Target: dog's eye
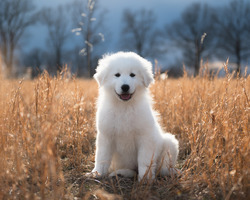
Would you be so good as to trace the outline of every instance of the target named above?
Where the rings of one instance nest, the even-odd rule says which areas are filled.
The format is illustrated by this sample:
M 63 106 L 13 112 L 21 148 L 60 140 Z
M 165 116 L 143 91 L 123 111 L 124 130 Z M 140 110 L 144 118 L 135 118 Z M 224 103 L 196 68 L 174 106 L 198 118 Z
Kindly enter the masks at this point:
M 132 73 L 131 72 L 130 77 L 135 77 L 135 75 L 136 74 Z
M 116 73 L 115 75 L 116 77 L 120 77 L 120 73 Z

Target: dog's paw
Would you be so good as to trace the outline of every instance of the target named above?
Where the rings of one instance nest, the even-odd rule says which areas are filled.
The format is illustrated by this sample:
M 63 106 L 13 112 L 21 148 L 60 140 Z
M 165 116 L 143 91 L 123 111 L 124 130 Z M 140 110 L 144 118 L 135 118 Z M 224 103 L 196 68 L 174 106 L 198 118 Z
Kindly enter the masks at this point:
M 97 171 L 93 171 L 89 173 L 86 173 L 85 176 L 87 178 L 100 178 L 103 176 Z

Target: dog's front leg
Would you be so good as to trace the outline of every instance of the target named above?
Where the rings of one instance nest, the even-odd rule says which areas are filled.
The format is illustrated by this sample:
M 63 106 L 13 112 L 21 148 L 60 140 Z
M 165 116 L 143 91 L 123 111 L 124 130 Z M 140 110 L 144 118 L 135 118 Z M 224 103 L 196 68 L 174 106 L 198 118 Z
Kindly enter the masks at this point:
M 99 133 L 97 134 L 96 145 L 96 151 L 95 162 L 95 166 L 93 170 L 92 169 L 92 173 L 96 173 L 98 177 L 99 176 L 103 176 L 107 174 L 109 169 L 112 157 L 112 142 L 110 139 Z
M 145 147 L 141 147 L 138 153 L 138 180 L 140 181 L 144 179 L 149 180 L 153 180 L 155 177 L 156 166 L 156 162 L 155 158 L 154 151 L 151 151 Z

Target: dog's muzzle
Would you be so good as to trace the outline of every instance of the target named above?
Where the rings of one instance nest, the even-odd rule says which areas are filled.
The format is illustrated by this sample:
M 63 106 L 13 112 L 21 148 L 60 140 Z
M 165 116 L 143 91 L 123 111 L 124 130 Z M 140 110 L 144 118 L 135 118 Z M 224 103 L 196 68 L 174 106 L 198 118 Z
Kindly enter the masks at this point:
M 121 100 L 126 101 L 130 100 L 131 99 L 133 94 L 130 94 L 129 92 L 130 86 L 126 84 L 125 84 L 121 86 L 122 92 L 121 94 L 117 94 Z

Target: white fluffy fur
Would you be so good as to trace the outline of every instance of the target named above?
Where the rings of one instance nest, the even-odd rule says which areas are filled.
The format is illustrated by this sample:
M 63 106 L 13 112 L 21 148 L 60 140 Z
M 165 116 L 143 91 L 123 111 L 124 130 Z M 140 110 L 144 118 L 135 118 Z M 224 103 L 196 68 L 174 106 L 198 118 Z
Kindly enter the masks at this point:
M 97 112 L 96 116 L 97 130 L 96 149 L 95 166 L 92 172 L 101 176 L 108 175 L 112 176 L 119 174 L 129 177 L 134 176 L 138 171 L 138 179 L 141 180 L 144 176 L 149 179 L 153 179 L 158 171 L 163 175 L 169 175 L 174 169 L 178 154 L 178 142 L 172 134 L 163 132 L 157 120 L 156 114 L 152 109 L 152 102 L 147 88 L 153 81 L 152 66 L 150 62 L 136 54 L 132 52 L 119 52 L 114 54 L 104 56 L 100 61 L 94 76 L 99 85 L 99 95 L 97 105 Z M 121 85 L 126 84 L 130 86 L 129 93 L 133 94 L 131 99 L 127 101 L 121 100 L 118 95 L 122 93 Z M 114 75 L 120 72 L 120 78 Z M 135 76 L 131 77 L 132 72 Z

